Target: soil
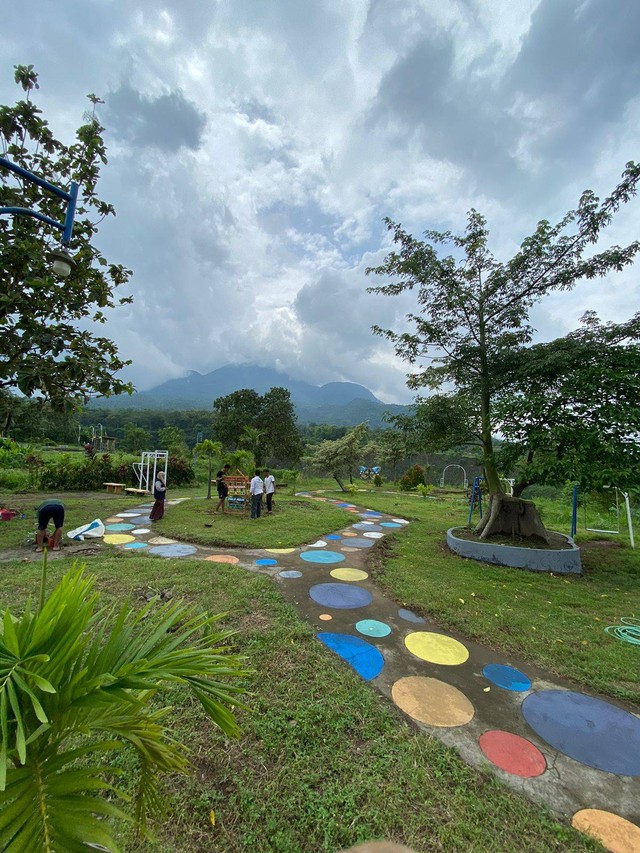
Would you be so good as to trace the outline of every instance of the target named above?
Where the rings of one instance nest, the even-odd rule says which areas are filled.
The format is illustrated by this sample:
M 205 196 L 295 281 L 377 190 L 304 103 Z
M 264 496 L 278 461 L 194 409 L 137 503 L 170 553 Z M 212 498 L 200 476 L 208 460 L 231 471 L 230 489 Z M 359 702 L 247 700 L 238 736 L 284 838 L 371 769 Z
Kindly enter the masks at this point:
M 472 541 L 525 548 L 548 550 L 571 550 L 571 545 L 563 535 L 548 531 L 549 543 L 537 537 L 510 536 L 505 534 L 494 534 L 483 540 L 476 536 L 472 530 L 467 528 L 454 528 L 453 533 L 457 538 Z

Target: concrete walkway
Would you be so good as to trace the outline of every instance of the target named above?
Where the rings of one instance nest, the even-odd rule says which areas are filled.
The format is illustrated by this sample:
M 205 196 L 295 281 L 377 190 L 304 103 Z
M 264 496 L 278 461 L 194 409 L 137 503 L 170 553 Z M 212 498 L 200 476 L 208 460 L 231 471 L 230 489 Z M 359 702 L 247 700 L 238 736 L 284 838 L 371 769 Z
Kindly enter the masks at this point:
M 455 749 L 464 760 L 485 772 L 492 771 L 504 784 L 548 808 L 616 853 L 640 853 L 640 717 L 618 703 L 604 701 L 523 662 L 470 641 L 398 605 L 379 591 L 366 570 L 369 550 L 387 534 L 401 534 L 408 521 L 330 499 L 352 515 L 351 524 L 308 545 L 296 548 L 260 550 L 205 548 L 155 536 L 148 522 L 148 505 L 130 509 L 107 521 L 106 542 L 166 557 L 193 556 L 213 562 L 236 563 L 245 568 L 271 575 L 299 614 L 313 625 L 319 639 L 427 733 Z M 330 500 L 301 492 L 309 500 Z

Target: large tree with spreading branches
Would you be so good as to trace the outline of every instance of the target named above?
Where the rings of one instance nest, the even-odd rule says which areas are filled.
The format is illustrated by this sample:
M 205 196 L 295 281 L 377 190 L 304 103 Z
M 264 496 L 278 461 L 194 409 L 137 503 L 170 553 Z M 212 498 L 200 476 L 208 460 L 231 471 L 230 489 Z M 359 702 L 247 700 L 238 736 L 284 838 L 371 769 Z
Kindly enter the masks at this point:
M 408 378 L 409 387 L 439 389 L 451 385 L 478 406 L 478 434 L 484 470 L 490 494 L 487 508 L 475 531 L 483 538 L 500 531 L 528 536 L 548 536 L 532 503 L 506 494 L 500 479 L 494 448 L 494 436 L 501 423 L 494 407 L 508 380 L 506 368 L 514 351 L 529 345 L 533 332 L 529 322 L 530 307 L 548 293 L 572 289 L 580 280 L 601 277 L 630 265 L 640 249 L 639 240 L 626 246 L 596 247 L 602 232 L 619 209 L 636 194 L 640 166 L 630 162 L 612 193 L 602 201 L 591 190 L 584 191 L 576 209 L 570 211 L 554 225 L 542 220 L 512 259 L 501 263 L 489 252 L 487 222 L 476 210 L 470 210 L 464 235 L 428 230 L 419 241 L 393 221 L 386 220 L 398 248 L 387 255 L 383 264 L 366 271 L 392 280 L 369 291 L 393 296 L 415 289 L 418 311 L 407 316 L 411 330 L 400 332 L 375 326 L 374 331 L 393 342 L 398 356 L 421 368 Z M 436 247 L 448 244 L 453 246 L 456 254 L 440 258 Z
M 107 163 L 102 127 L 95 113 L 99 98 L 88 95 L 92 108 L 76 132 L 76 140 L 68 146 L 56 138 L 31 97 L 40 86 L 33 66 L 15 66 L 15 79 L 26 95 L 13 106 L 0 106 L 0 151 L 6 159 L 65 191 L 73 180 L 79 184 L 79 197 L 70 249 L 75 263 L 70 276 L 63 280 L 53 275 L 48 253 L 59 244 L 60 234 L 55 228 L 24 215 L 0 216 L 0 388 L 18 389 L 24 396 L 48 399 L 55 408 L 64 408 L 71 401 L 86 400 L 89 396 L 117 394 L 133 389 L 116 375 L 128 362 L 121 360 L 114 342 L 91 331 L 105 322 L 105 310 L 132 299 L 128 297 L 115 299 L 114 290 L 127 282 L 131 271 L 107 261 L 93 243 L 100 221 L 116 214 L 113 206 L 96 195 L 102 165 Z M 17 207 L 35 210 L 59 223 L 65 219 L 65 201 L 25 179 L 0 167 L 0 207 Z

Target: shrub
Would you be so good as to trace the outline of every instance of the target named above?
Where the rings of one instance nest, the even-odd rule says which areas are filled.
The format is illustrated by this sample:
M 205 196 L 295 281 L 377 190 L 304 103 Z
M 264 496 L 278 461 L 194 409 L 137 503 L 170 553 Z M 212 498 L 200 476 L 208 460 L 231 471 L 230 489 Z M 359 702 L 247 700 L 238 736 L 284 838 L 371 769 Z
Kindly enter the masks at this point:
M 29 475 L 27 471 L 18 469 L 8 468 L 0 468 L 0 489 L 11 491 L 21 491 L 29 487 Z
M 175 456 L 169 456 L 168 462 L 167 479 L 168 488 L 192 484 L 195 480 L 195 472 L 193 466 L 190 462 L 183 458 Z
M 11 439 L 0 438 L 0 468 L 21 468 L 24 464 L 26 455 L 26 451 Z
M 379 474 L 375 474 L 373 482 L 374 482 L 374 486 L 379 487 L 381 487 L 383 482 L 382 478 Z
M 399 488 L 403 491 L 410 491 L 414 489 L 420 484 L 425 485 L 425 480 L 424 478 L 425 472 L 422 466 L 416 464 L 405 472 L 399 482 Z

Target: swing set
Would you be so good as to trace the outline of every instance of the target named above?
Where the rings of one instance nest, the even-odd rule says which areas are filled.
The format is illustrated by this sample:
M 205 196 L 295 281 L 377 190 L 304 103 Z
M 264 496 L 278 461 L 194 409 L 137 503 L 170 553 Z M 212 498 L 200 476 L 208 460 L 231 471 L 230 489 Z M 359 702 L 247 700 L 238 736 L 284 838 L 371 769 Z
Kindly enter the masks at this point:
M 584 528 L 586 531 L 608 535 L 619 535 L 621 532 L 620 526 L 621 502 L 620 498 L 622 497 L 626 511 L 626 515 L 631 547 L 635 550 L 635 544 L 633 526 L 628 492 L 626 492 L 616 486 L 604 486 L 603 489 L 608 490 L 613 489 L 615 493 L 615 529 L 606 529 L 588 526 L 587 515 L 587 502 L 585 497 L 584 504 Z M 577 485 L 573 489 L 572 509 L 571 538 L 575 537 L 577 529 L 578 494 L 579 490 Z

